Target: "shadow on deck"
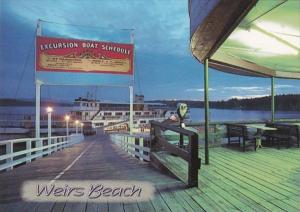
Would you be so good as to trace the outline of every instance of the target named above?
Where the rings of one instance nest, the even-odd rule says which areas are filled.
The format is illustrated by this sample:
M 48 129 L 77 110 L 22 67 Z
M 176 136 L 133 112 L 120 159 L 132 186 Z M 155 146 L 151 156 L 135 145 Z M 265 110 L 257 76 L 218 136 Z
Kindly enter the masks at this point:
M 74 212 L 97 211 L 227 211 L 300 211 L 300 149 L 285 149 L 279 150 L 266 148 L 253 152 L 239 152 L 224 148 L 216 148 L 210 149 L 210 159 L 211 163 L 208 167 L 203 164 L 200 170 L 198 188 L 186 188 L 182 182 L 176 179 L 158 172 L 147 163 L 131 157 L 110 141 L 107 136 L 91 137 L 83 142 L 44 158 L 35 161 L 27 165 L 22 166 L 11 171 L 0 174 L 0 211 L 31 211 L 70 211 Z M 41 203 L 20 201 L 19 188 L 25 180 L 51 180 L 61 174 L 58 180 L 139 180 L 152 182 L 156 188 L 155 196 L 150 202 L 120 203 L 63 203 L 53 202 Z M 170 170 L 182 179 L 186 179 L 187 173 L 187 162 L 175 156 L 159 153 L 159 157 L 163 160 Z M 67 170 L 65 169 L 72 163 L 74 164 Z M 203 158 L 203 151 L 199 150 L 200 154 Z

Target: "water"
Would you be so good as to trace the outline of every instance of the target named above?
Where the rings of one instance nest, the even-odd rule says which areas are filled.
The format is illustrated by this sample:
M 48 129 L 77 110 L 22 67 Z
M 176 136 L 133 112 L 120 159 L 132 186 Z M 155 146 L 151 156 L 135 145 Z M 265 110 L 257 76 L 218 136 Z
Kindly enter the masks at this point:
M 231 109 L 210 109 L 210 121 L 231 121 L 254 120 L 259 120 L 263 121 L 271 119 L 271 112 L 269 111 L 245 110 Z M 29 106 L 28 107 L 14 106 L 6 107 L 0 106 L 0 114 L 10 115 L 19 114 L 28 114 L 35 115 L 35 107 Z M 204 108 L 190 108 L 190 114 L 192 122 L 204 122 Z M 291 111 L 278 111 L 275 115 L 276 118 L 283 118 L 300 119 L 300 112 Z M 69 112 L 73 107 L 65 107 L 59 106 L 61 107 L 55 107 L 54 110 L 53 115 L 63 115 Z M 41 107 L 41 114 L 46 114 L 46 107 Z
M 271 112 L 269 111 L 248 110 L 230 109 L 210 109 L 210 120 L 213 121 L 238 121 L 249 120 L 258 121 L 256 120 L 263 121 L 270 120 L 271 118 Z M 204 122 L 204 108 L 190 108 L 190 112 L 191 120 L 194 122 Z M 275 114 L 276 119 L 284 118 L 289 119 L 287 118 L 294 119 L 300 119 L 300 112 L 292 111 L 277 111 Z

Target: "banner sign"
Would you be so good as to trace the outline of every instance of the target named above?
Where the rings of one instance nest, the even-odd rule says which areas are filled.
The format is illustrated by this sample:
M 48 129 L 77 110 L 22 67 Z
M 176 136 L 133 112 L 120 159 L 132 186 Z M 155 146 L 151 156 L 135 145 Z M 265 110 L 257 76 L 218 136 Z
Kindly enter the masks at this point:
M 36 71 L 59 72 L 74 72 L 97 73 L 124 74 L 133 75 L 133 51 L 134 47 L 133 44 L 127 44 L 104 42 L 81 40 L 72 39 L 54 38 L 37 36 L 36 41 Z

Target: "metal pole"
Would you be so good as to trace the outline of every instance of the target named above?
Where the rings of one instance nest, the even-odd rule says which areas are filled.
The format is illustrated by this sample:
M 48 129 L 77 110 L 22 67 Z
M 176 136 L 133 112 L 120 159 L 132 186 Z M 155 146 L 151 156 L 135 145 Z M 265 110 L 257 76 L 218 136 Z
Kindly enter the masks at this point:
M 48 139 L 49 141 L 48 142 L 52 141 L 51 140 L 51 133 L 52 135 L 51 131 L 51 126 L 52 128 L 51 124 L 52 126 L 51 121 L 51 114 L 53 113 L 49 112 L 48 113 Z
M 78 134 L 78 123 L 76 123 L 76 134 Z
M 209 151 L 208 147 L 209 131 L 209 97 L 208 92 L 209 88 L 208 77 L 208 59 L 205 59 L 204 64 L 204 92 L 205 110 L 205 164 L 208 165 L 209 163 Z
M 134 50 L 133 53 L 133 59 L 132 68 L 133 74 L 132 81 L 132 85 L 129 86 L 130 98 L 130 112 L 129 123 L 130 135 L 134 134 L 133 133 L 133 87 L 135 82 L 135 78 L 134 74 L 135 76 L 134 63 L 134 59 L 135 55 L 134 54 Z M 130 40 L 131 44 L 135 45 L 134 44 L 134 34 L 132 31 L 130 35 Z
M 66 133 L 68 137 L 69 135 L 69 126 L 68 125 L 69 121 L 67 119 L 66 124 Z
M 183 139 L 183 135 L 184 134 L 180 133 L 179 146 L 181 148 L 183 148 L 184 138 Z M 180 118 L 180 126 L 182 129 L 183 125 L 182 127 L 183 123 L 183 120 L 184 119 Z
M 272 122 L 275 122 L 275 79 L 273 76 L 271 79 L 271 112 L 272 116 L 271 118 Z
M 38 80 L 36 80 L 36 100 L 35 98 L 36 104 L 36 109 L 35 113 L 36 117 L 35 124 L 35 136 L 36 138 L 40 138 L 40 98 L 41 82 Z
M 52 114 L 49 110 L 48 113 L 48 146 L 51 145 L 51 134 L 52 134 L 51 130 L 52 126 L 51 119 L 51 114 Z M 47 154 L 51 154 L 51 148 L 48 148 L 49 153 Z
M 129 86 L 130 98 L 130 115 L 129 119 L 130 135 L 134 134 L 133 133 L 133 86 Z

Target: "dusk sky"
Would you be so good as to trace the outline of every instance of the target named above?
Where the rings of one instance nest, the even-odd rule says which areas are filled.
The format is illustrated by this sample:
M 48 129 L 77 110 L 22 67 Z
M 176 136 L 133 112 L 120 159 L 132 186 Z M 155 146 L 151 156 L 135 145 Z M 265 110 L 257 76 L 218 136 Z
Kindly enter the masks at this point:
M 1 75 L 0 84 L 0 98 L 28 98 L 33 99 L 35 91 L 34 82 L 35 73 L 34 66 L 34 42 L 37 19 L 42 19 L 42 34 L 47 36 L 119 42 L 130 42 L 130 31 L 125 29 L 133 29 L 135 41 L 135 93 L 145 95 L 146 100 L 161 99 L 182 99 L 203 100 L 203 65 L 192 56 L 189 49 L 189 27 L 188 0 L 153 0 L 149 1 L 133 0 L 113 0 L 109 1 L 99 0 L 42 0 L 0 0 L 0 71 Z M 270 79 L 253 78 L 228 74 L 210 69 L 210 100 L 228 99 L 234 97 L 256 97 L 270 94 Z M 128 89 L 124 88 L 85 86 L 42 86 L 42 99 L 65 100 L 72 100 L 80 96 L 85 96 L 88 91 L 98 99 L 116 101 L 128 101 Z M 122 84 L 128 81 L 128 77 L 111 76 L 107 74 L 79 74 L 75 75 L 75 82 L 69 75 L 57 74 L 54 78 L 71 85 L 84 78 L 99 79 L 99 84 L 105 80 L 107 84 L 113 83 Z M 300 85 L 299 80 L 284 80 L 276 79 L 276 93 L 300 93 Z

